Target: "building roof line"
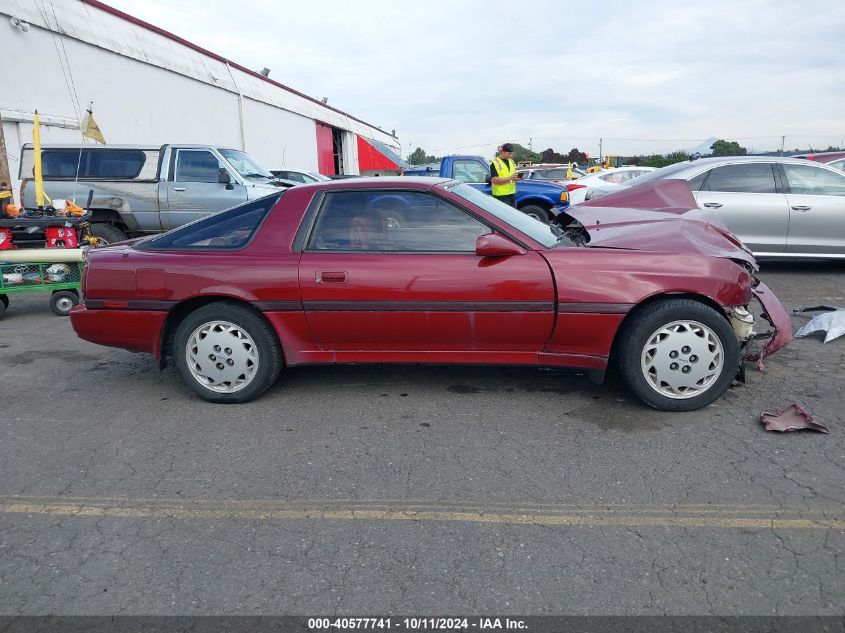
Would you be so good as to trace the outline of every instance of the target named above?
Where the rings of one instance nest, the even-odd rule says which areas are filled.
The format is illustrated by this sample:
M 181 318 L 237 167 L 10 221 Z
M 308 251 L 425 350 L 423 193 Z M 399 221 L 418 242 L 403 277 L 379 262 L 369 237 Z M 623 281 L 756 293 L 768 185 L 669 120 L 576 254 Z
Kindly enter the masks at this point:
M 399 138 L 382 129 L 347 113 L 267 77 L 258 72 L 243 66 L 168 31 L 113 7 L 98 0 L 80 0 L 85 4 L 89 5 L 181 44 L 206 56 L 228 65 L 250 75 L 312 102 L 324 108 L 331 110 L 348 118 L 394 138 Z

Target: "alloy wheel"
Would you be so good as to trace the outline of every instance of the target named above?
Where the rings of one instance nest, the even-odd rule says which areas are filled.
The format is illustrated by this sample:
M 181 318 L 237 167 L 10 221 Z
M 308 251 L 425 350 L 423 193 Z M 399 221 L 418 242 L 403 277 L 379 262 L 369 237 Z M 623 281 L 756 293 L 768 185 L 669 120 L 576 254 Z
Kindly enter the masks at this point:
M 250 335 L 241 327 L 231 322 L 215 320 L 205 323 L 194 330 L 188 338 L 186 345 L 186 355 L 187 367 L 192 377 L 204 387 L 218 393 L 232 393 L 240 391 L 251 383 L 257 372 L 260 360 L 257 346 Z

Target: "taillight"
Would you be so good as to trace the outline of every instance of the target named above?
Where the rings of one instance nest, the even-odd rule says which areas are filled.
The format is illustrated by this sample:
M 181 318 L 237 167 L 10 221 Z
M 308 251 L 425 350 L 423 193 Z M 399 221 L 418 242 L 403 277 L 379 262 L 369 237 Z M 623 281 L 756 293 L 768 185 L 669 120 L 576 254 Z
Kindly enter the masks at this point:
M 571 192 L 577 189 L 583 188 L 587 188 L 587 186 L 582 184 L 571 183 L 566 185 L 565 184 L 566 189 Z

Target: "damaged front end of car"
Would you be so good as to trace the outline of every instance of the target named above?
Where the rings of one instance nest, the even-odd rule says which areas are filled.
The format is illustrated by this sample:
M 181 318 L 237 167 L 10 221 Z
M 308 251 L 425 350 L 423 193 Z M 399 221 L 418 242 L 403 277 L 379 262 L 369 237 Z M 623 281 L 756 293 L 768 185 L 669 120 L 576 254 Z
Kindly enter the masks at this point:
M 752 339 L 762 341 L 759 351 L 750 353 L 744 353 L 744 361 L 756 363 L 759 370 L 764 370 L 764 359 L 786 346 L 793 338 L 791 319 L 780 301 L 766 285 L 755 278 L 756 284 L 752 289 L 752 296 L 762 309 L 761 318 L 770 324 L 770 330 L 762 333 L 753 335 Z
M 757 270 L 756 263 L 744 259 L 741 261 L 733 260 L 750 274 L 751 282 L 751 298 L 757 308 L 750 303 L 726 308 L 725 313 L 740 344 L 740 357 L 736 377 L 738 382 L 745 382 L 745 367 L 747 362 L 755 363 L 760 371 L 764 371 L 764 359 L 786 346 L 793 338 L 790 317 L 781 303 L 768 286 L 759 280 L 754 274 Z M 763 331 L 758 331 L 762 321 L 768 324 Z M 755 318 L 755 311 L 760 317 Z
M 729 260 L 741 268 L 739 284 L 749 291 L 747 303 L 725 308 L 725 313 L 741 345 L 737 380 L 744 381 L 745 362 L 754 362 L 760 370 L 764 370 L 764 359 L 787 345 L 793 337 L 790 317 L 774 293 L 757 278 L 758 266 L 753 254 L 731 231 L 719 216 L 708 210 L 699 208 L 687 182 L 682 180 L 662 180 L 631 188 L 571 207 L 557 219 L 565 236 L 574 244 L 581 247 L 626 249 L 676 253 L 696 252 L 706 256 Z M 768 324 L 764 332 L 756 331 L 761 321 Z M 753 313 L 760 315 L 756 321 Z

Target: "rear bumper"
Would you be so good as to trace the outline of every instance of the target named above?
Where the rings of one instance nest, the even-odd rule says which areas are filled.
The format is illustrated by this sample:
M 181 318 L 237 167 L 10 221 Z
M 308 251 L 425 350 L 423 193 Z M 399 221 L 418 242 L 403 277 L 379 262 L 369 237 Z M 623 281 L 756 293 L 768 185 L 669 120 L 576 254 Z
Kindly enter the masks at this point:
M 160 356 L 160 344 L 162 328 L 169 313 L 162 311 L 150 311 L 115 309 L 88 309 L 83 305 L 78 305 L 70 313 L 72 327 L 80 338 L 96 344 L 126 349 L 135 352 L 151 353 L 157 360 Z

